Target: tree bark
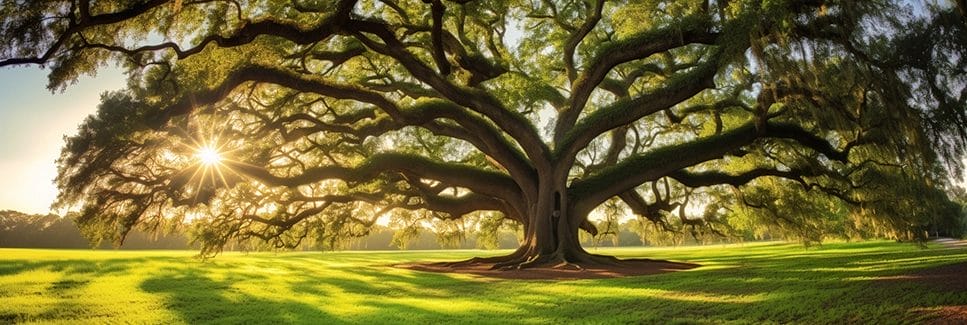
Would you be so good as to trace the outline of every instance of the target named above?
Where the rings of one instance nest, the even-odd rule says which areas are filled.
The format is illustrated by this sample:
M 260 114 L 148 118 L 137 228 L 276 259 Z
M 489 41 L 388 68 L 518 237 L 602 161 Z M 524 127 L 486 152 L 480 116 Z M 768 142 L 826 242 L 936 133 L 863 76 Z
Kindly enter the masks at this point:
M 493 269 L 521 269 L 539 267 L 582 269 L 593 265 L 616 264 L 619 260 L 609 257 L 590 254 L 581 245 L 579 235 L 580 226 L 586 218 L 589 211 L 581 211 L 573 209 L 566 184 L 566 173 L 545 173 L 538 179 L 539 189 L 536 202 L 531 202 L 528 207 L 524 241 L 519 248 L 509 255 L 487 258 L 477 258 L 452 264 L 464 264 L 485 263 L 492 264 Z

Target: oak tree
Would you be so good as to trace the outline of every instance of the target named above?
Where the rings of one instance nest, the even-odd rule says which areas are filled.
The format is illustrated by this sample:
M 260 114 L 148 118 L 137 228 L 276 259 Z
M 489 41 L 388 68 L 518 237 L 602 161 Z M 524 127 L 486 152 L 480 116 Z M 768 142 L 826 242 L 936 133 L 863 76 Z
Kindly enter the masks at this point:
M 380 216 L 389 215 L 417 228 L 421 219 L 501 218 L 523 226 L 524 244 L 507 256 L 472 260 L 498 267 L 614 263 L 617 259 L 587 253 L 579 243 L 579 231 L 599 232 L 587 217 L 605 202 L 622 206 L 664 230 L 728 233 L 731 218 L 754 213 L 752 222 L 773 223 L 808 233 L 827 219 L 823 205 L 834 205 L 901 238 L 917 238 L 949 204 L 942 192 L 949 170 L 957 174 L 965 137 L 965 24 L 954 7 L 941 4 L 912 8 L 896 1 L 795 0 L 292 0 L 1 0 L 0 66 L 39 64 L 50 68 L 50 90 L 56 90 L 109 64 L 122 64 L 129 78 L 127 89 L 105 94 L 98 109 L 66 143 L 58 163 L 59 206 L 78 210 L 75 219 L 91 237 L 120 242 L 133 227 L 155 227 L 172 222 L 192 222 L 207 254 L 233 241 L 257 239 L 282 247 L 296 246 L 305 239 L 364 235 Z

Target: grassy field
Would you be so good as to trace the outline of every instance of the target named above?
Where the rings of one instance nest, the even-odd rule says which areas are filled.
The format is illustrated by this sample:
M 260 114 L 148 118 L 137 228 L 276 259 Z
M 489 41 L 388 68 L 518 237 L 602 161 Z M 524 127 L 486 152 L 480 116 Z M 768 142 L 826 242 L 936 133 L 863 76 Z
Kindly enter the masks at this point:
M 811 323 L 881 323 L 914 322 L 930 318 L 932 310 L 946 306 L 967 305 L 967 293 L 907 275 L 927 268 L 967 261 L 967 249 L 919 248 L 912 245 L 883 242 L 828 244 L 808 249 L 796 244 L 758 244 L 658 249 L 654 248 L 607 249 L 598 252 L 627 257 L 647 257 L 701 263 L 702 268 L 659 275 L 597 280 L 548 281 L 499 280 L 468 275 L 427 273 L 395 268 L 387 265 L 411 261 L 450 260 L 497 253 L 492 251 L 376 252 L 252 254 L 228 253 L 206 262 L 192 258 L 194 251 L 109 251 L 0 249 L 0 323 L 200 323 L 266 323 L 289 322 L 332 323 L 439 323 L 444 322 L 505 323 Z

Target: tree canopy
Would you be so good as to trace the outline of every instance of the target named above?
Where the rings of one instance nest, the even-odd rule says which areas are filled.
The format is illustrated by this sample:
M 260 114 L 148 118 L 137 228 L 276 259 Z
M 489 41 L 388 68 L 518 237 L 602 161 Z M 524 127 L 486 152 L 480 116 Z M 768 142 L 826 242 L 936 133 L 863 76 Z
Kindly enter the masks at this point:
M 115 0 L 2 0 L 0 65 L 42 64 L 50 68 L 50 90 L 57 90 L 109 63 L 123 64 L 129 77 L 127 89 L 105 94 L 98 109 L 66 143 L 58 163 L 59 206 L 79 210 L 76 221 L 92 238 L 121 241 L 130 229 L 191 220 L 207 254 L 232 241 L 258 239 L 288 248 L 306 239 L 364 235 L 380 216 L 390 215 L 401 225 L 431 218 L 443 223 L 468 216 L 522 224 L 525 243 L 511 255 L 484 260 L 498 267 L 607 263 L 615 260 L 590 254 L 579 245 L 579 228 L 595 236 L 599 231 L 587 218 L 595 209 L 631 211 L 659 230 L 728 234 L 739 227 L 777 225 L 807 240 L 820 240 L 832 215 L 849 216 L 854 228 L 869 228 L 898 239 L 919 239 L 930 226 L 952 227 L 961 212 L 944 194 L 949 174 L 959 175 L 966 137 L 967 22 L 954 5 L 922 4 L 916 11 L 901 1 L 747 0 L 506 0 Z

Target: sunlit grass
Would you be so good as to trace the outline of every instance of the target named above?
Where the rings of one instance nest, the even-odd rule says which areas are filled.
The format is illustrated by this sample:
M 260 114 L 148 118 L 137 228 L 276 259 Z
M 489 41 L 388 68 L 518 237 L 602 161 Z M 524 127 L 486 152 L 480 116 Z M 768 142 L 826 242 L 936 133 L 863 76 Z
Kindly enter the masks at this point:
M 0 249 L 0 323 L 16 322 L 65 323 L 131 322 L 136 323 L 264 323 L 287 322 L 328 323 L 414 322 L 418 323 L 465 322 L 498 323 L 646 322 L 823 323 L 915 321 L 927 316 L 921 310 L 942 306 L 967 304 L 967 293 L 947 291 L 913 281 L 890 282 L 881 280 L 934 266 L 967 261 L 967 249 L 919 249 L 912 245 L 886 242 L 832 243 L 814 249 L 792 244 L 760 244 L 675 248 L 623 248 L 598 251 L 623 257 L 644 257 L 701 263 L 702 267 L 687 271 L 660 275 L 598 280 L 554 281 L 498 280 L 467 275 L 426 273 L 390 267 L 398 262 L 451 260 L 502 253 L 490 251 L 358 252 L 332 253 L 228 253 L 207 261 L 193 259 L 194 251 L 109 251 Z

